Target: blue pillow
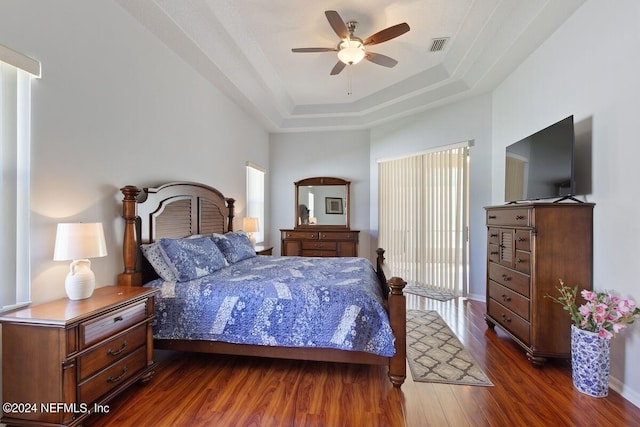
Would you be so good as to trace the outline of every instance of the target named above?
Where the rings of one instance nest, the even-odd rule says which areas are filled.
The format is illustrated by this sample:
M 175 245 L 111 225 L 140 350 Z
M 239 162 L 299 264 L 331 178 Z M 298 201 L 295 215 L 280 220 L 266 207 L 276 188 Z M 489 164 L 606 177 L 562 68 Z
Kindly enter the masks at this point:
M 173 270 L 167 263 L 160 247 L 159 243 L 155 242 L 154 243 L 141 245 L 141 250 L 143 254 L 160 278 L 166 281 L 177 282 L 178 280 Z
M 158 242 L 165 260 L 180 282 L 196 279 L 213 273 L 228 265 L 224 256 L 213 241 L 208 237 L 201 237 L 197 238 L 173 239 L 160 239 Z
M 227 261 L 231 264 L 250 258 L 257 256 L 254 247 L 245 233 L 239 232 L 231 232 L 223 235 L 221 234 L 213 234 L 212 238 L 215 243 L 222 252 Z

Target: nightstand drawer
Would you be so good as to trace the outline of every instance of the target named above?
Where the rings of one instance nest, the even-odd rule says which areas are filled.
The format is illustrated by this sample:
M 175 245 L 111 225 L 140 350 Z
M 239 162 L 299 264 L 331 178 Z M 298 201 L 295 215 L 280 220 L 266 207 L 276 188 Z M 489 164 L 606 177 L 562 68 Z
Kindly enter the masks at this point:
M 78 388 L 78 402 L 93 402 L 108 392 L 115 387 L 124 382 L 146 366 L 146 348 L 142 347 L 127 356 L 106 369 L 95 375 L 85 382 L 80 384 Z
M 81 347 L 85 348 L 90 345 L 115 334 L 138 322 L 145 320 L 147 316 L 146 309 L 147 305 L 146 301 L 111 312 L 105 315 L 89 321 L 85 322 L 80 325 L 80 337 Z
M 98 371 L 123 358 L 145 344 L 147 327 L 146 323 L 144 323 L 120 337 L 106 342 L 100 345 L 83 356 L 79 357 L 79 369 L 81 381 Z

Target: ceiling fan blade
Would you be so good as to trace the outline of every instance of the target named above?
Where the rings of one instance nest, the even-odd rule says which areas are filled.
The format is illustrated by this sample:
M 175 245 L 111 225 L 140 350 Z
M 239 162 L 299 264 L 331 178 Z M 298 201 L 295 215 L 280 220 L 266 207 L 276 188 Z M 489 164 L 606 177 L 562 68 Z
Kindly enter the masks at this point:
M 338 61 L 331 71 L 330 74 L 331 75 L 336 75 L 338 74 L 345 68 L 346 64 L 341 61 Z
M 349 32 L 347 27 L 344 21 L 340 16 L 337 11 L 329 10 L 324 12 L 331 27 L 340 38 L 340 39 L 344 39 L 349 36 Z
M 401 23 L 387 28 L 376 33 L 365 39 L 364 44 L 365 46 L 378 44 L 392 39 L 397 37 L 409 31 L 411 29 L 407 23 Z
M 335 48 L 294 48 L 293 47 L 292 52 L 300 53 L 321 52 L 337 51 L 337 49 Z
M 399 62 L 394 59 L 384 55 L 371 52 L 366 52 L 365 59 L 376 64 L 391 68 L 395 66 Z

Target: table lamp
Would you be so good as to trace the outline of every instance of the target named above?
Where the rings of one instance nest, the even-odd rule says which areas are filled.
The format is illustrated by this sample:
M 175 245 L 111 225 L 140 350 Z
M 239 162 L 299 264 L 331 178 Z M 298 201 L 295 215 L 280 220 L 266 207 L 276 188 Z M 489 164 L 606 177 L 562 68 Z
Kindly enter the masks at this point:
M 243 220 L 243 225 L 242 230 L 246 232 L 248 235 L 250 242 L 255 246 L 256 243 L 255 236 L 252 234 L 259 231 L 259 225 L 257 217 L 244 217 Z
M 66 261 L 71 260 L 69 272 L 65 280 L 65 289 L 69 300 L 78 300 L 88 298 L 92 295 L 95 285 L 95 276 L 91 269 L 91 263 L 88 258 L 102 257 L 107 255 L 106 245 L 102 223 L 58 223 L 57 228 L 53 260 L 58 261 Z

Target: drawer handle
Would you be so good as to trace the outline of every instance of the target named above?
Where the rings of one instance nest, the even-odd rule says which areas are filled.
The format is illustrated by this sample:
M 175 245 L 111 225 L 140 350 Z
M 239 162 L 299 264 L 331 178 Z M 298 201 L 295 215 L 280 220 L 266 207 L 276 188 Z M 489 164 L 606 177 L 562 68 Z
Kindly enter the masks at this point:
M 127 368 L 128 367 L 124 366 L 120 375 L 116 377 L 109 376 L 107 379 L 107 382 L 111 383 L 115 383 L 120 381 L 124 376 L 127 372 Z
M 527 240 L 526 239 L 522 237 L 518 237 L 517 241 L 519 242 L 523 242 Z
M 113 319 L 114 323 L 121 321 L 123 321 L 124 320 L 122 316 L 118 316 Z
M 503 316 L 501 316 L 504 322 L 510 323 L 511 321 L 511 319 L 510 318 L 506 318 L 508 317 L 504 314 L 501 315 Z
M 496 215 L 489 215 L 488 218 L 491 219 L 495 219 L 497 218 Z
M 502 277 L 503 281 L 510 281 L 511 279 L 511 277 L 506 274 L 502 274 Z
M 521 215 L 517 215 L 516 218 L 516 220 L 523 220 L 525 217 Z
M 491 251 L 490 254 L 493 255 L 499 255 L 499 251 Z
M 511 301 L 511 298 L 508 296 L 504 294 L 502 294 L 502 299 L 504 302 L 508 302 Z
M 128 344 L 126 340 L 124 340 L 120 349 L 118 350 L 112 350 L 110 347 L 107 351 L 107 354 L 112 356 L 116 356 L 122 353 L 127 346 Z
M 497 233 L 494 233 L 490 234 L 490 237 L 495 238 L 493 237 L 498 237 L 498 234 Z
M 518 263 L 518 264 L 523 262 L 522 259 L 518 258 L 516 258 L 516 263 Z

